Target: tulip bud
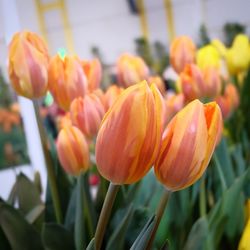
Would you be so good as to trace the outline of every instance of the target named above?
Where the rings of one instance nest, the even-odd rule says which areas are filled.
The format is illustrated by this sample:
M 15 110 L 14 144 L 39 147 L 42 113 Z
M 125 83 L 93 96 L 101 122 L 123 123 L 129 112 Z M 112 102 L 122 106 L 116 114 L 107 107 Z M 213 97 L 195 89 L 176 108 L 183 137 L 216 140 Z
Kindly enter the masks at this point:
M 83 97 L 76 98 L 71 104 L 70 109 L 72 123 L 82 131 L 87 137 L 91 137 L 96 135 L 105 112 L 104 113 L 104 108 L 101 102 L 98 97 L 94 94 L 88 94 Z
M 180 80 L 182 88 L 182 91 L 187 101 L 191 101 L 197 98 L 198 98 L 202 97 L 202 93 L 205 85 L 203 75 L 200 69 L 194 64 L 186 65 L 186 66 L 184 70 L 180 75 Z
M 161 95 L 155 85 L 148 86 L 147 82 L 143 81 L 126 89 L 117 99 L 113 105 L 105 115 L 98 133 L 96 143 L 96 156 L 97 168 L 102 176 L 115 184 L 130 184 L 139 180 L 147 173 L 154 162 L 158 153 L 162 131 L 162 112 L 162 104 Z
M 233 112 L 239 105 L 239 95 L 237 90 L 235 86 L 231 83 L 227 84 L 224 91 L 224 95 L 217 97 L 216 100 L 217 104 L 220 106 L 224 120 L 230 117 Z
M 201 177 L 207 167 L 217 142 L 219 140 L 222 128 L 222 121 L 220 109 L 216 103 L 212 102 L 204 105 L 198 100 L 194 100 L 179 112 L 174 117 L 168 125 L 165 130 L 160 149 L 154 168 L 157 179 L 168 189 L 175 191 L 183 189 L 191 185 Z
M 175 70 L 178 73 L 182 72 L 187 64 L 191 64 L 195 62 L 195 58 L 196 48 L 194 43 L 193 42 L 189 37 L 185 36 L 182 36 L 175 38 L 172 43 L 170 49 L 170 61 L 172 66 Z
M 14 35 L 11 42 L 9 46 L 9 63 L 8 70 L 12 85 L 17 94 L 31 99 L 36 98 L 42 97 L 46 93 L 48 86 L 48 71 L 49 57 L 47 47 L 43 40 L 36 34 L 31 32 L 23 31 L 25 32 L 19 32 Z
M 89 167 L 89 151 L 87 142 L 84 136 L 81 131 L 77 128 L 73 126 L 65 126 L 60 132 L 57 139 L 57 149 L 59 160 L 62 166 L 66 172 L 72 175 L 78 175 L 82 172 L 85 172 Z
M 75 98 L 84 96 L 87 90 L 87 79 L 82 68 L 80 61 L 77 57 L 72 57 L 66 56 L 62 58 L 58 55 L 51 59 L 49 66 L 49 89 L 55 100 L 60 107 L 66 111 L 70 109 L 70 104 Z
M 250 60 L 249 49 L 249 40 L 247 36 L 242 34 L 238 34 L 235 38 L 232 46 L 228 51 L 226 55 L 227 63 L 229 71 L 232 75 L 235 75 L 239 73 L 248 69 Z
M 204 84 L 205 84 L 202 95 L 204 97 L 208 97 L 212 98 L 217 96 L 220 94 L 222 86 L 222 82 L 220 76 L 219 70 L 217 68 L 210 66 L 212 67 L 207 67 L 203 70 Z
M 172 119 L 175 114 L 181 110 L 184 106 L 184 96 L 181 92 L 181 94 L 171 94 L 166 96 L 165 103 L 166 108 L 165 115 L 165 125 Z
M 166 90 L 165 85 L 163 79 L 159 76 L 150 76 L 147 80 L 149 84 L 155 84 L 163 96 L 166 92 Z
M 219 52 L 217 50 L 214 46 L 210 45 L 206 45 L 198 50 L 197 55 L 197 64 L 199 67 L 202 70 L 208 67 L 214 67 L 218 69 L 220 69 L 221 65 L 221 61 Z
M 109 86 L 109 87 L 106 92 L 105 95 L 105 109 L 107 110 L 112 106 L 114 102 L 117 98 L 123 91 L 124 89 L 118 86 L 113 84 L 114 85 Z
M 100 61 L 98 59 L 94 59 L 90 61 L 84 61 L 82 62 L 83 68 L 84 71 L 88 81 L 88 90 L 90 91 L 94 91 L 94 90 L 99 88 L 102 76 L 102 69 Z
M 119 57 L 119 58 L 117 62 L 117 77 L 120 84 L 125 88 L 137 83 L 148 78 L 149 74 L 149 69 L 145 63 L 142 58 L 128 54 L 124 54 Z

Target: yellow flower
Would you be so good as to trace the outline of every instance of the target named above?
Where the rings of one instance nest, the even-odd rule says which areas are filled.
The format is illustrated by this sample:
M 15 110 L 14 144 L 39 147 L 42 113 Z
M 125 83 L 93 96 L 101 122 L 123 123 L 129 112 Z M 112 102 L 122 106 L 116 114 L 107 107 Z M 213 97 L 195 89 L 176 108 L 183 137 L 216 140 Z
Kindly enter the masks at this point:
M 211 66 L 215 67 L 219 69 L 221 66 L 220 57 L 219 53 L 215 47 L 211 45 L 207 45 L 198 50 L 197 55 L 197 64 L 199 67 L 199 68 L 203 70 L 204 69 L 207 67 L 211 67 Z
M 211 45 L 212 45 L 216 48 L 219 53 L 221 57 L 225 57 L 227 52 L 227 48 L 225 46 L 220 40 L 216 39 L 214 39 L 213 41 L 212 39 Z
M 235 75 L 239 73 L 248 69 L 250 60 L 249 47 L 249 40 L 247 36 L 242 34 L 235 36 L 232 47 L 227 51 L 226 57 L 228 69 L 230 73 L 230 74 Z

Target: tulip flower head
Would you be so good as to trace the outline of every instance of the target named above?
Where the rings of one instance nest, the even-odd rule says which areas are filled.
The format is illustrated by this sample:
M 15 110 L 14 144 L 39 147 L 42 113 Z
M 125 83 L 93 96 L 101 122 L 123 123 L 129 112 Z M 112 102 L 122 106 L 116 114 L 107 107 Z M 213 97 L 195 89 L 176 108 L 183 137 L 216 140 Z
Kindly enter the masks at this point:
M 66 111 L 68 111 L 71 103 L 75 98 L 79 97 L 83 97 L 87 91 L 87 79 L 83 70 L 81 64 L 80 60 L 76 57 L 64 56 L 66 57 L 62 58 L 58 55 L 57 55 L 51 59 L 49 67 L 49 89 L 55 100 L 59 106 Z
M 155 163 L 154 168 L 157 179 L 168 189 L 175 191 L 183 189 L 191 185 L 201 177 L 207 167 L 217 142 L 220 138 L 222 127 L 222 121 L 220 107 L 214 102 L 203 105 L 199 100 L 194 100 L 176 114 L 169 124 L 167 126 L 162 141 L 159 154 Z
M 189 37 L 185 36 L 182 36 L 175 38 L 172 43 L 170 49 L 170 61 L 172 66 L 175 70 L 177 73 L 181 73 L 184 69 L 187 64 L 190 64 L 195 63 L 195 59 L 196 47 L 192 40 Z
M 163 80 L 160 76 L 150 76 L 147 80 L 149 84 L 155 84 L 159 90 L 162 95 L 164 95 L 166 93 L 166 89 L 165 84 Z
M 128 87 L 148 78 L 149 74 L 149 69 L 143 60 L 143 59 L 137 56 L 134 56 L 126 53 L 120 56 L 117 62 L 117 75 L 118 81 L 124 88 Z
M 57 149 L 59 160 L 62 166 L 66 172 L 72 175 L 78 175 L 82 172 L 85 172 L 89 167 L 89 151 L 87 142 L 84 136 L 81 131 L 77 128 L 73 126 L 65 126 L 60 132 L 57 139 Z
M 249 45 L 249 39 L 246 35 L 240 34 L 239 34 L 234 39 L 232 47 L 227 51 L 226 58 L 229 72 L 233 75 L 235 75 L 239 73 L 248 69 L 250 60 Z
M 97 168 L 102 176 L 115 184 L 130 184 L 139 180 L 147 173 L 154 162 L 158 153 L 162 131 L 162 97 L 155 85 L 148 86 L 147 82 L 143 81 L 126 89 L 116 100 L 104 117 L 97 136 L 96 145 L 96 156 Z
M 46 93 L 48 86 L 48 75 L 47 71 L 48 69 L 49 59 L 48 50 L 46 45 L 42 39 L 36 34 L 31 32 L 23 31 L 24 32 L 19 32 L 14 35 L 9 46 L 9 67 L 8 65 L 9 76 L 13 87 L 17 94 L 31 99 L 36 98 L 42 97 Z
M 71 103 L 70 110 L 72 123 L 82 131 L 87 137 L 91 137 L 96 135 L 105 112 L 104 109 L 103 105 L 98 97 L 94 94 L 86 94 L 83 98 L 81 97 L 77 98 Z
M 107 111 L 113 104 L 117 98 L 123 91 L 124 89 L 114 84 L 110 86 L 109 87 L 105 93 L 105 107 Z
M 99 88 L 102 76 L 102 69 L 100 61 L 98 59 L 94 59 L 90 61 L 84 61 L 82 62 L 83 68 L 84 71 L 88 81 L 88 89 L 89 91 L 93 91 Z
M 182 91 L 187 101 L 191 101 L 197 98 L 203 97 L 202 96 L 202 91 L 204 88 L 205 84 L 202 72 L 195 64 L 186 65 L 186 66 L 184 70 L 180 75 L 180 80 Z
M 197 64 L 199 67 L 199 68 L 203 70 L 204 69 L 207 67 L 214 67 L 218 69 L 222 68 L 221 67 L 221 60 L 220 55 L 217 49 L 212 45 L 206 45 L 198 50 L 196 58 L 197 62 Z

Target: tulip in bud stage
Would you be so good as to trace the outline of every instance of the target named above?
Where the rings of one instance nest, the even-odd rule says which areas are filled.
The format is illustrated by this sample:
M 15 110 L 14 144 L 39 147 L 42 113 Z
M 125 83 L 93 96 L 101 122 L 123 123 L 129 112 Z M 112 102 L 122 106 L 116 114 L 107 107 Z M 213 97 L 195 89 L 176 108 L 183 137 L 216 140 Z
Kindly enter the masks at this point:
M 59 160 L 62 166 L 66 172 L 72 175 L 78 175 L 82 172 L 85 172 L 89 167 L 89 151 L 87 142 L 84 136 L 81 131 L 77 128 L 73 126 L 65 126 L 60 132 L 57 139 L 57 149 Z
M 185 36 L 182 36 L 175 38 L 172 43 L 170 49 L 170 61 L 172 66 L 175 70 L 177 73 L 181 73 L 184 69 L 187 64 L 190 64 L 195 63 L 195 59 L 196 47 L 192 40 L 189 37 Z
M 124 88 L 128 87 L 148 78 L 149 74 L 149 69 L 145 63 L 142 58 L 128 54 L 124 54 L 119 57 L 119 58 L 117 62 L 117 75 L 118 81 Z
M 87 79 L 83 70 L 81 64 L 80 60 L 76 57 L 72 57 L 66 56 L 62 59 L 59 55 L 57 55 L 51 59 L 49 67 L 49 89 L 55 100 L 60 107 L 68 112 L 71 103 L 75 98 L 79 97 L 83 97 L 87 91 Z
M 114 84 L 110 86 L 109 87 L 105 93 L 105 109 L 108 110 L 113 104 L 118 97 L 123 91 L 124 89 Z
M 102 67 L 100 62 L 98 59 L 94 59 L 90 61 L 83 61 L 82 63 L 83 69 L 87 78 L 88 82 L 88 89 L 89 91 L 93 91 L 99 88 L 101 82 L 102 74 Z
M 216 145 L 220 137 L 222 128 L 222 121 L 220 107 L 214 102 L 203 105 L 199 100 L 194 100 L 179 112 L 178 112 L 167 126 L 163 136 L 161 147 L 154 168 L 157 179 L 169 190 L 175 191 L 183 189 L 191 185 L 201 177 L 207 167 Z
M 8 70 L 12 85 L 17 94 L 31 99 L 36 98 L 42 97 L 46 93 L 48 86 L 48 73 L 47 73 L 49 61 L 49 57 L 47 47 L 43 40 L 36 34 L 31 32 L 23 31 L 25 32 L 19 32 L 15 34 L 9 46 L 9 63 Z
M 101 175 L 110 181 L 114 184 L 128 184 L 133 183 L 141 179 L 147 173 L 154 162 L 158 153 L 162 131 L 162 97 L 158 90 L 154 84 L 149 87 L 146 81 L 144 81 L 126 89 L 117 99 L 109 110 L 105 115 L 98 133 L 96 143 L 96 160 L 98 169 Z
M 105 112 L 102 104 L 98 97 L 95 94 L 91 93 L 93 94 L 88 94 L 83 97 L 76 98 L 71 104 L 70 108 L 71 118 L 73 125 L 77 126 L 86 136 L 91 137 L 96 135 Z

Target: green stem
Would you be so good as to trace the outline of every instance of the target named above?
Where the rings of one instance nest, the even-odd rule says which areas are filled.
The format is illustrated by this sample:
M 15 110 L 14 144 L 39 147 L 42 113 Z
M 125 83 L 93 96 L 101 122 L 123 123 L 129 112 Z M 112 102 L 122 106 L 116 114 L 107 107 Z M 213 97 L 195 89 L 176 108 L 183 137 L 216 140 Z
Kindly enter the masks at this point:
M 205 175 L 203 175 L 201 179 L 201 183 L 199 195 L 199 202 L 200 214 L 201 216 L 205 216 L 206 214 L 206 194 L 205 179 Z
M 86 219 L 89 231 L 90 237 L 91 239 L 94 235 L 94 221 L 93 217 L 94 217 L 91 211 L 93 212 L 94 207 L 90 205 L 93 204 L 90 193 L 88 181 L 88 173 L 85 173 L 84 185 L 83 190 L 83 198 L 85 206 L 84 210 L 84 214 Z
M 56 219 L 58 223 L 62 223 L 62 212 L 61 207 L 58 190 L 56 180 L 56 176 L 54 170 L 53 161 L 47 146 L 47 142 L 46 135 L 40 116 L 39 110 L 39 106 L 37 102 L 38 101 L 33 100 L 33 104 L 35 112 L 37 122 L 39 131 L 40 138 L 44 155 L 45 159 L 46 167 L 47 168 L 48 180 L 51 191 L 53 203 L 55 211 Z
M 84 204 L 85 206 L 84 197 L 84 174 L 80 174 L 77 178 L 77 188 L 76 205 L 75 222 L 74 233 L 75 245 L 77 250 L 85 249 L 86 247 L 86 237 L 87 239 L 84 223 Z
M 214 153 L 213 158 L 214 158 L 215 166 L 219 176 L 222 188 L 222 191 L 224 191 L 228 188 L 227 187 L 224 175 L 222 169 L 221 165 L 216 154 L 217 153 Z
M 115 199 L 115 198 L 120 187 L 119 185 L 115 185 L 111 183 L 110 183 L 104 202 L 101 212 L 98 222 L 95 234 L 95 248 L 96 250 L 100 250 L 102 245 L 102 243 L 106 228 L 111 212 Z
M 160 223 L 162 217 L 172 192 L 170 190 L 164 189 L 161 199 L 157 208 L 156 215 L 156 221 L 153 229 L 151 235 L 149 242 L 147 246 L 146 250 L 150 250 L 152 247 L 156 233 Z

